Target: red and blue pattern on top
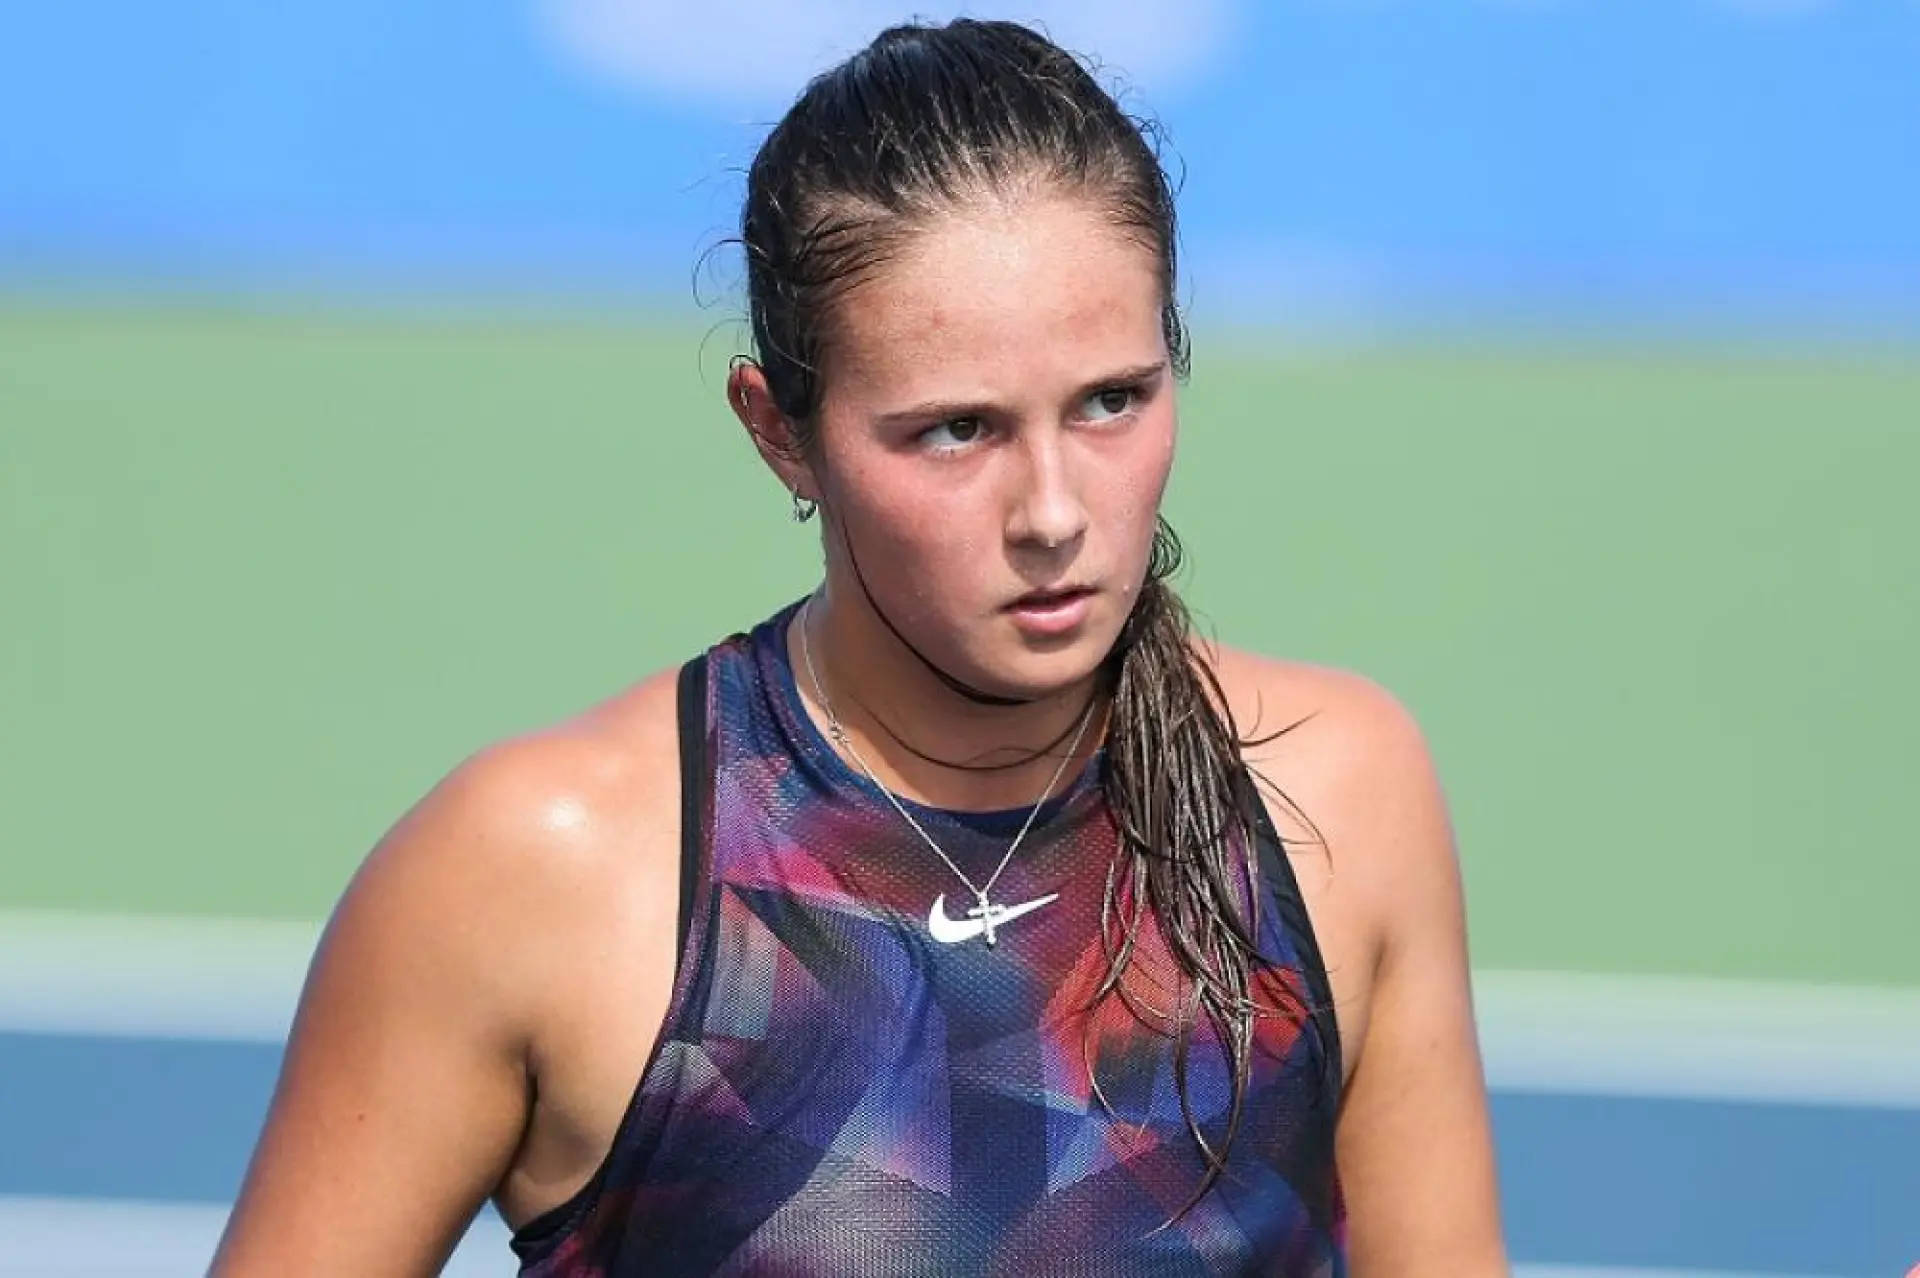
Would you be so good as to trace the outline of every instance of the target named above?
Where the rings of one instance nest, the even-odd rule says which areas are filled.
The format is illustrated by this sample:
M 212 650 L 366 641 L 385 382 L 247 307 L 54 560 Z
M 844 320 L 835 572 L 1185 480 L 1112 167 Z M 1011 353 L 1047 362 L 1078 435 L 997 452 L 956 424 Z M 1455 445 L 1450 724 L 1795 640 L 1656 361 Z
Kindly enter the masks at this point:
M 1256 975 L 1263 1002 L 1312 1009 L 1306 1018 L 1260 1017 L 1242 1121 L 1221 1181 L 1166 1228 L 1205 1171 L 1181 1110 L 1170 1034 L 1112 997 L 1089 1009 L 1106 965 L 1097 934 L 1104 879 L 1118 839 L 1098 784 L 1102 754 L 1045 807 L 993 893 L 1009 906 L 1058 892 L 1058 900 L 999 926 L 997 944 L 935 942 L 926 921 L 937 895 L 959 916 L 969 895 L 869 782 L 836 755 L 801 705 L 784 641 L 794 607 L 707 653 L 703 783 L 687 936 L 662 1033 L 603 1167 L 579 1194 L 514 1235 L 525 1276 L 557 1278 L 730 1274 L 833 1278 L 869 1276 L 1343 1275 L 1345 1222 L 1332 1148 L 1340 1062 L 1323 967 L 1287 860 L 1269 828 L 1260 838 L 1259 937 L 1272 965 Z M 962 813 L 909 804 L 911 811 L 977 883 L 990 873 L 1027 812 Z M 1218 1138 L 1230 1088 L 1220 1044 L 1204 1026 L 1195 1035 L 1187 1083 L 1202 1129 Z M 1170 1007 L 1178 986 L 1165 944 L 1150 930 L 1130 970 L 1130 988 L 1145 1007 Z

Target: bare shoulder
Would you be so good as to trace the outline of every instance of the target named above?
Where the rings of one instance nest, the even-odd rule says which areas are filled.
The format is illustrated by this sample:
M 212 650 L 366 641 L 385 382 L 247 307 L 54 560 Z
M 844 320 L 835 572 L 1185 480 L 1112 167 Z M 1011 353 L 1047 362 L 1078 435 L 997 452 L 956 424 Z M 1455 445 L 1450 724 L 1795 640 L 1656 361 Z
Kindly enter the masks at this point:
M 676 814 L 677 789 L 675 671 L 651 676 L 607 700 L 563 721 L 489 744 L 460 763 L 397 824 L 393 833 L 405 836 L 418 825 L 467 838 L 396 841 L 402 855 L 450 860 L 444 868 L 452 872 L 553 874 L 593 873 L 593 861 L 622 824 Z
M 564 721 L 489 744 L 460 763 L 398 821 L 368 857 L 342 905 L 342 912 L 421 914 L 442 921 L 425 934 L 441 934 L 449 926 L 484 943 L 492 970 L 510 976 L 500 961 L 524 952 L 536 964 L 542 954 L 567 961 L 545 944 L 645 892 L 648 867 L 677 844 L 676 671 L 657 674 Z
M 1415 937 L 1461 926 L 1456 858 L 1445 806 L 1423 732 L 1404 702 L 1376 681 L 1348 670 L 1268 657 L 1225 646 L 1205 645 L 1200 651 L 1214 669 L 1268 811 L 1288 850 L 1332 983 L 1344 1055 L 1350 1078 L 1365 1054 L 1378 1009 L 1382 974 Z
M 573 1042 L 597 991 L 582 973 L 628 971 L 646 988 L 665 987 L 674 937 L 678 787 L 675 678 L 654 677 L 564 723 L 487 746 L 460 764 L 399 820 L 364 860 L 329 922 L 301 998 L 275 1097 L 213 1270 L 221 1275 L 435 1271 L 481 1200 L 526 1180 L 524 1147 L 556 1095 L 567 1098 L 570 1075 L 542 1069 L 558 1043 Z
M 1375 819 L 1418 819 L 1438 800 L 1437 783 L 1426 736 L 1410 710 L 1395 694 L 1369 677 L 1344 669 L 1269 657 L 1222 645 L 1208 645 L 1201 650 L 1213 666 L 1241 737 L 1253 743 L 1245 750 L 1249 765 L 1271 782 L 1316 798 L 1329 815 L 1357 816 L 1348 809 L 1361 807 Z
M 1248 761 L 1276 790 L 1265 797 L 1277 824 L 1301 842 L 1288 850 L 1329 971 L 1346 1072 L 1336 1144 L 1347 1206 L 1354 1273 L 1504 1274 L 1490 1129 L 1472 1014 L 1461 879 L 1451 827 L 1424 734 L 1404 704 L 1377 683 L 1355 673 L 1216 648 L 1207 650 L 1246 748 Z

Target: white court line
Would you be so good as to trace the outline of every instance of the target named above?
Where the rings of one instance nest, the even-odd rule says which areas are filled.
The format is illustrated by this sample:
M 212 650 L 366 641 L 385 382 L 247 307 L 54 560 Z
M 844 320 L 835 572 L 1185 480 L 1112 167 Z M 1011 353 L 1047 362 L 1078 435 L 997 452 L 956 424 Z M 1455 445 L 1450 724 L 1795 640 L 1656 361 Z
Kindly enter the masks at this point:
M 319 924 L 258 920 L 0 910 L 0 1030 L 280 1043 L 284 1041 L 319 932 Z
M 0 1278 L 197 1278 L 204 1275 L 227 1219 L 227 1207 L 53 1197 L 0 1196 Z M 516 1272 L 517 1263 L 507 1245 L 508 1230 L 490 1209 L 478 1217 L 442 1272 L 450 1278 L 503 1278 Z
M 1489 1084 L 1504 1091 L 1920 1108 L 1920 989 L 1762 982 L 1686 977 L 1482 970 L 1474 975 L 1478 1019 Z M 320 927 L 313 923 L 0 911 L 0 1030 L 278 1043 L 283 1040 Z
M 1763 982 L 1687 977 L 1483 970 L 1474 975 L 1478 1024 L 1489 1085 L 1504 1091 L 1920 1108 L 1920 989 Z

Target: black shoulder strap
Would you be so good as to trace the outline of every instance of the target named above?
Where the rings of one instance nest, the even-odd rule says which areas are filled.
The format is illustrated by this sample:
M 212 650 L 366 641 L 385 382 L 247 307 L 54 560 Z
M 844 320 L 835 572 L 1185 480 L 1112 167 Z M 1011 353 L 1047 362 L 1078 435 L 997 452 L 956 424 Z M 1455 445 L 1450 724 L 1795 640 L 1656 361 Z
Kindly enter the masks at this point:
M 1325 1048 L 1325 1093 L 1338 1105 L 1344 1074 L 1342 1050 L 1330 982 L 1316 935 L 1284 843 L 1257 792 L 1255 798 L 1257 862 L 1273 880 L 1270 898 L 1276 904 L 1282 920 L 1297 948 L 1309 1002 L 1308 1013 Z
M 681 666 L 678 679 L 677 700 L 680 782 L 680 868 L 676 955 L 684 951 L 701 867 L 707 759 L 707 657 L 703 654 Z

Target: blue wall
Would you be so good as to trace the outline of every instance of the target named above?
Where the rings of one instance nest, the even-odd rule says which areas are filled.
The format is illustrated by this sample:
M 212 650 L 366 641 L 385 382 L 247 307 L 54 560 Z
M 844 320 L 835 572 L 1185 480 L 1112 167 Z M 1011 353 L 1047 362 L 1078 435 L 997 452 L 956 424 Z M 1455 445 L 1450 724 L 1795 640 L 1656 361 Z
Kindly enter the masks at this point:
M 1228 310 L 1283 305 L 1408 311 L 1517 304 L 1567 311 L 1852 316 L 1920 315 L 1920 5 L 1904 0 L 1245 0 L 1215 4 L 1225 31 L 1199 70 L 1147 92 L 1188 170 L 1183 204 L 1198 304 Z M 12 7 L 0 38 L 0 282 L 68 278 L 261 281 L 298 286 L 603 285 L 685 297 L 695 253 L 727 228 L 744 160 L 799 75 L 730 97 L 591 75 L 540 28 L 553 3 L 186 0 L 170 5 L 121 2 Z M 723 66 L 735 31 L 681 33 Z

